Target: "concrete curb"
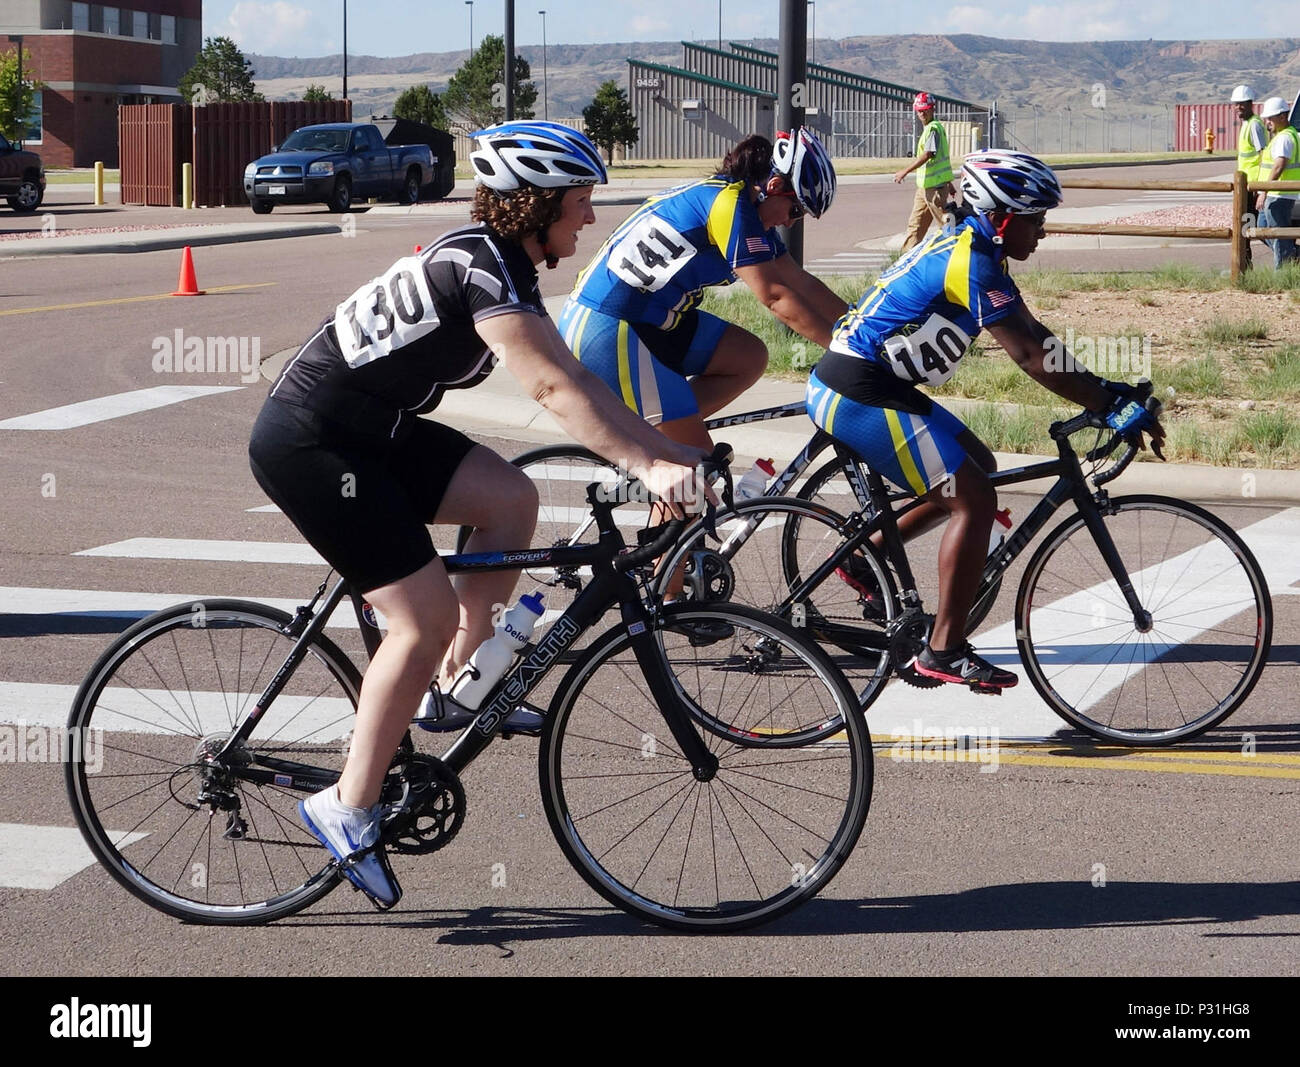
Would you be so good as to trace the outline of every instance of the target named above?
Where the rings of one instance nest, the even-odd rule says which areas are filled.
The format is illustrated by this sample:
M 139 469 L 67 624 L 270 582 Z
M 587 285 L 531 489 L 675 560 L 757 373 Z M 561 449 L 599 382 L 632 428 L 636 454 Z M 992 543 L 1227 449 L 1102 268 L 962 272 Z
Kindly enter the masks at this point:
M 167 231 L 141 231 L 66 237 L 34 238 L 0 243 L 0 258 L 48 255 L 131 253 L 279 239 L 283 238 L 341 233 L 342 227 L 336 223 L 311 223 L 270 227 L 262 225 L 223 224 L 209 227 L 183 228 Z

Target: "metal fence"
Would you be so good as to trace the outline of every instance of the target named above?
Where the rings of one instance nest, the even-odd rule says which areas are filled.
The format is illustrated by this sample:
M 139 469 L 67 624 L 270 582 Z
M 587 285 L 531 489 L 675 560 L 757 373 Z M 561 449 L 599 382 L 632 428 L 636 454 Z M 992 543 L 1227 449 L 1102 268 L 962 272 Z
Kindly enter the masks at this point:
M 1117 116 L 1099 108 L 1061 109 L 1029 108 L 999 110 L 997 117 L 1000 146 L 1032 152 L 1042 155 L 1142 152 L 1162 152 L 1174 150 L 1174 122 L 1172 109 L 1163 107 Z
M 449 132 L 453 135 L 456 160 L 468 163 L 470 153 L 472 146 L 468 134 L 478 128 L 468 124 L 457 122 L 451 122 Z M 585 120 L 579 116 L 567 118 L 557 118 L 548 120 L 586 133 Z
M 920 127 L 910 108 L 904 110 L 897 108 L 874 110 L 835 110 L 831 117 L 831 152 L 833 158 L 860 158 L 864 157 L 903 158 L 915 156 Z M 948 136 L 950 155 L 955 159 L 987 145 L 988 120 L 978 113 L 963 109 L 960 117 L 940 112 L 937 116 Z

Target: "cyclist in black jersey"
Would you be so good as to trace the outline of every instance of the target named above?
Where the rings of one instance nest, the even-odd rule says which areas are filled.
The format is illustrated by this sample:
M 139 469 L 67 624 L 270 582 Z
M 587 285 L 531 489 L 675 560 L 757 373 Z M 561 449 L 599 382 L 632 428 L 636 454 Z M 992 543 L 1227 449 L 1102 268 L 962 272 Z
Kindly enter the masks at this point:
M 620 459 L 680 516 L 684 503 L 714 494 L 695 480 L 701 450 L 669 441 L 630 410 L 570 354 L 541 303 L 535 264 L 574 256 L 579 230 L 592 221 L 591 186 L 608 180 L 598 152 L 582 134 L 557 124 L 515 121 L 477 132 L 471 159 L 476 169 L 475 225 L 451 231 L 417 254 L 404 257 L 341 301 L 279 375 L 259 416 L 250 443 L 250 464 L 259 483 L 308 540 L 387 620 L 387 633 L 364 677 L 349 755 L 338 784 L 299 805 L 305 824 L 342 863 L 344 873 L 380 906 L 392 906 L 401 893 L 377 839 L 380 783 L 432 679 L 447 683 L 492 630 L 493 606 L 508 601 L 519 573 L 497 572 L 449 579 L 433 548 L 428 523 L 474 526 L 466 551 L 486 552 L 529 544 L 537 518 L 538 494 L 526 474 L 452 428 L 418 416 L 433 410 L 447 389 L 468 388 L 483 380 L 499 359 L 575 439 L 603 456 Z M 535 731 L 541 724 L 522 709 L 508 725 L 517 732 Z

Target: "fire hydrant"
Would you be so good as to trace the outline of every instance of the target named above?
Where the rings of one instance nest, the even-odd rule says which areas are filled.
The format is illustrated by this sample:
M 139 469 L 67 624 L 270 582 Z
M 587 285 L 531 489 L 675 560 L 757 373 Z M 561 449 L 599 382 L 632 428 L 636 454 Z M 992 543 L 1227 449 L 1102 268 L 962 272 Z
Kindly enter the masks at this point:
M 1213 153 L 1216 136 L 1216 131 L 1212 128 L 1206 128 L 1204 135 L 1205 151 L 1208 155 Z

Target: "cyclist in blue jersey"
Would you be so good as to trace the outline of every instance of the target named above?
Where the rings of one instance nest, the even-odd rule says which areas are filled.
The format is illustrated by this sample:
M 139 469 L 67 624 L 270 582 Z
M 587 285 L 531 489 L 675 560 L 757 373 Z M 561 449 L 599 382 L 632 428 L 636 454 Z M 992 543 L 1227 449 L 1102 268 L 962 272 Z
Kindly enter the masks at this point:
M 712 442 L 702 420 L 740 395 L 761 376 L 768 360 L 764 343 L 750 332 L 697 309 L 706 287 L 732 284 L 738 277 L 779 320 L 820 347 L 829 344 L 833 324 L 847 309 L 846 303 L 789 257 L 775 229 L 809 214 L 821 218 L 832 202 L 836 186 L 834 170 L 823 146 L 808 128 L 800 128 L 771 142 L 757 135 L 744 139 L 729 153 L 715 176 L 655 194 L 621 223 L 580 276 L 557 324 L 572 352 L 632 408 L 674 440 L 708 449 Z
M 987 475 L 996 468 L 992 452 L 956 417 L 916 388 L 940 384 L 952 376 L 972 340 L 985 329 L 1026 373 L 1055 394 L 1104 415 L 1109 425 L 1120 432 L 1147 432 L 1158 446 L 1165 433 L 1154 415 L 1129 398 L 1128 387 L 1100 379 L 1072 360 L 1059 340 L 1029 312 L 1008 272 L 1008 259 L 1024 260 L 1034 251 L 1043 232 L 1045 214 L 1062 200 L 1058 179 L 1042 161 L 1023 152 L 991 151 L 968 156 L 960 174 L 966 213 L 952 226 L 912 249 L 894 264 L 836 325 L 832 344 L 810 377 L 806 401 L 813 421 L 901 488 L 925 496 L 930 503 L 911 512 L 899 524 L 904 537 L 914 536 L 948 518 L 939 551 L 940 593 L 929 642 L 912 665 L 921 677 L 990 689 L 1015 686 L 1018 676 L 989 663 L 965 642 L 965 624 L 980 582 L 996 506 L 996 493 Z
M 344 874 L 382 908 L 394 905 L 401 893 L 378 839 L 381 781 L 432 680 L 447 683 L 492 630 L 493 605 L 509 600 L 518 571 L 449 578 L 434 549 L 427 524 L 474 526 L 467 550 L 485 552 L 527 545 L 537 517 L 537 491 L 524 473 L 453 428 L 419 416 L 434 410 L 447 389 L 471 387 L 487 377 L 498 358 L 576 439 L 600 454 L 621 458 L 674 513 L 712 491 L 696 482 L 700 451 L 668 441 L 610 396 L 607 388 L 574 361 L 546 312 L 538 290 L 536 265 L 574 255 L 578 232 L 593 220 L 590 186 L 607 181 L 599 153 L 584 135 L 557 124 L 513 121 L 472 134 L 477 185 L 472 215 L 477 224 L 446 233 L 416 255 L 404 257 L 339 302 L 277 378 L 255 425 L 248 453 L 256 480 L 306 538 L 386 618 L 387 632 L 364 676 L 348 757 L 337 785 L 303 800 L 298 809 L 306 826 L 338 859 Z M 510 732 L 539 733 L 542 717 L 519 708 L 505 722 Z M 474 715 L 451 707 L 435 724 L 460 728 Z

